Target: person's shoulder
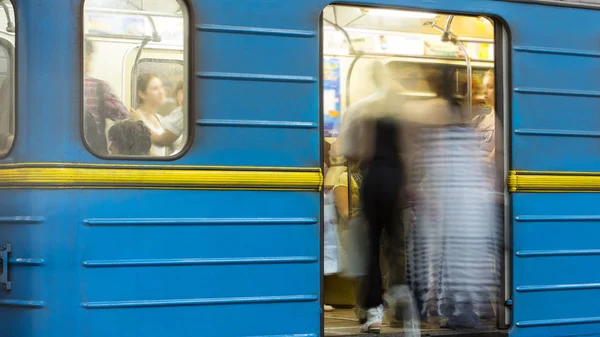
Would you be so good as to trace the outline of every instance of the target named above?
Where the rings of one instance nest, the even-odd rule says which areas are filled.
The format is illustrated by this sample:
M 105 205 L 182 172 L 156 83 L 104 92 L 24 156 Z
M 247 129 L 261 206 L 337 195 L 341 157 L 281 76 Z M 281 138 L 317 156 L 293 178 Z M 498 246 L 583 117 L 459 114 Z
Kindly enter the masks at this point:
M 348 114 L 352 114 L 354 112 L 361 112 L 370 108 L 375 104 L 382 101 L 385 97 L 379 94 L 373 94 L 356 102 L 349 107 L 346 113 Z
M 98 86 L 96 87 L 101 87 L 102 89 L 106 93 L 111 93 L 112 91 L 111 87 L 110 86 L 106 81 L 99 79 L 90 77 L 86 77 L 86 79 L 85 83 L 91 85 Z
M 90 83 L 103 84 L 107 85 L 108 84 L 104 81 L 100 79 L 89 76 L 85 76 L 84 82 L 86 83 Z

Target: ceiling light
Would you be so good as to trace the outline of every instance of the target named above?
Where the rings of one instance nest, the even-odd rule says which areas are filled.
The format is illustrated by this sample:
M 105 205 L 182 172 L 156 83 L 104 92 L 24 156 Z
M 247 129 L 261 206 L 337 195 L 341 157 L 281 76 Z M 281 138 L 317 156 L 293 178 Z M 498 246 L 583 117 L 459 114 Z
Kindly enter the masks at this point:
M 376 9 L 370 9 L 368 12 L 369 14 L 384 17 L 394 17 L 425 19 L 431 19 L 436 18 L 437 14 L 423 12 L 411 11 L 398 10 Z

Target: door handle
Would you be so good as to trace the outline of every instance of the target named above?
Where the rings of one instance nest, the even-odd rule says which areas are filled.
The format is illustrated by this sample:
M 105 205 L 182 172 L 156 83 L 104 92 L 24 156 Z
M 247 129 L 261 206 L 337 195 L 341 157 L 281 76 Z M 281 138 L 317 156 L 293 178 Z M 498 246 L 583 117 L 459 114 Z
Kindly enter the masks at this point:
M 2 250 L 0 250 L 0 260 L 1 264 L 0 275 L 0 283 L 5 290 L 11 290 L 11 283 L 9 280 L 9 270 L 8 268 L 9 256 L 12 250 L 11 244 L 5 244 L 2 246 Z

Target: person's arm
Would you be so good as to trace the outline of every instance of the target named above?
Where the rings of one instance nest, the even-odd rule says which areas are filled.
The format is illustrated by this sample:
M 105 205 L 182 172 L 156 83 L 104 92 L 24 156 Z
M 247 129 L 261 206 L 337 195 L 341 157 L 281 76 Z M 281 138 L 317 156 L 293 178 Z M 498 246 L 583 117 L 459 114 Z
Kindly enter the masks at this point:
M 335 204 L 339 215 L 345 220 L 349 219 L 348 187 L 344 185 L 337 185 L 334 189 Z
M 171 132 L 171 131 L 166 130 L 161 134 L 151 131 L 152 143 L 159 146 L 166 146 L 170 145 L 176 141 L 179 137 L 181 135 L 177 135 Z
M 149 128 L 151 135 L 152 143 L 159 146 L 167 146 L 173 143 L 179 138 L 180 134 L 178 135 L 173 132 L 169 130 L 165 130 L 164 132 L 160 133 L 156 132 L 153 128 Z M 140 112 L 134 109 L 130 109 L 130 114 L 133 119 L 138 120 L 143 120 Z
M 164 132 L 160 133 L 152 133 L 152 142 L 157 145 L 163 146 L 167 146 L 173 144 L 183 133 L 184 128 L 183 121 L 184 121 L 182 109 L 179 107 L 174 110 L 161 121 L 162 127 L 163 125 Z

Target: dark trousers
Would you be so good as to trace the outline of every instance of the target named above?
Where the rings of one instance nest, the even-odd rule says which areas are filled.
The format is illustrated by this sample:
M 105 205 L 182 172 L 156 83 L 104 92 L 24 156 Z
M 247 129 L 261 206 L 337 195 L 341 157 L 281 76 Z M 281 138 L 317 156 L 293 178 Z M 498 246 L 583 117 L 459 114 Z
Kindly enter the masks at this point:
M 390 272 L 388 282 L 390 287 L 396 285 L 405 284 L 405 260 L 404 231 L 403 227 L 400 194 L 403 183 L 401 170 L 397 167 L 391 167 L 371 165 L 365 173 L 361 189 L 361 196 L 364 214 L 368 222 L 369 262 L 367 274 L 363 278 L 364 297 L 361 302 L 363 308 L 367 309 L 376 307 L 382 304 L 383 289 L 380 265 L 380 248 L 383 230 L 387 231 L 388 243 L 388 271 Z

